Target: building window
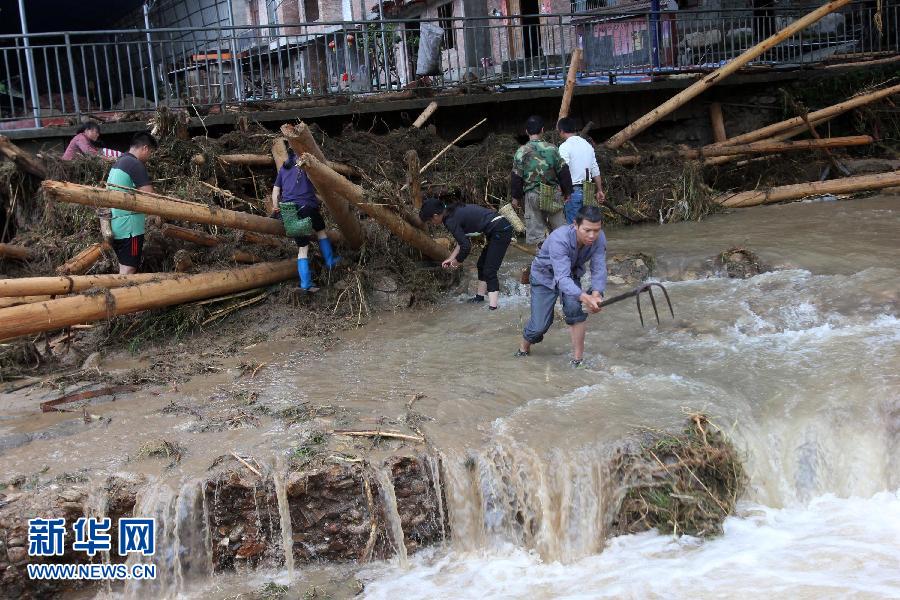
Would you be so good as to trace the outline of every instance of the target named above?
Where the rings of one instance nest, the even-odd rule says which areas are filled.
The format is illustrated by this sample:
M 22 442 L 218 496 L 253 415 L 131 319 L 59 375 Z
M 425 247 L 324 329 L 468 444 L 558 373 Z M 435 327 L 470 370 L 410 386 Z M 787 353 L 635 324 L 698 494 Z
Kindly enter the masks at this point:
M 455 48 L 455 32 L 453 28 L 453 2 L 449 2 L 438 7 L 439 26 L 444 29 L 444 43 L 445 49 L 451 49 Z
M 320 17 L 318 0 L 304 0 L 304 6 L 305 22 L 311 22 L 318 21 Z

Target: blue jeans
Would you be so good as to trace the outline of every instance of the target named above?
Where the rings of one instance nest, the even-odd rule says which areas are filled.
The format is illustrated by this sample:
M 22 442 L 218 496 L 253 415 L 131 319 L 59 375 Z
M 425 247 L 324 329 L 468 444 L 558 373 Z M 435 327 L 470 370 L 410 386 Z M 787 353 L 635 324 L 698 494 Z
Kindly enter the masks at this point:
M 531 316 L 523 331 L 523 338 L 533 344 L 539 343 L 550 328 L 554 319 L 554 310 L 557 299 L 562 296 L 563 313 L 567 324 L 572 325 L 583 322 L 587 319 L 587 315 L 583 310 L 579 297 L 562 294 L 556 289 L 550 289 L 538 284 L 531 284 Z
M 572 224 L 578 212 L 583 205 L 583 189 L 580 184 L 576 184 L 572 194 L 570 197 L 568 202 L 564 204 L 564 212 L 567 224 Z

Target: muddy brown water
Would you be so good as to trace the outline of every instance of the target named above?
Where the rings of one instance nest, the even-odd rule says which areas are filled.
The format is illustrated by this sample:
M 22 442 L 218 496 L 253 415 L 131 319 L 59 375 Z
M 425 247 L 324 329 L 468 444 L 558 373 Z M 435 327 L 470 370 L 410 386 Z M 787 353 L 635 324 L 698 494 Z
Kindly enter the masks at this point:
M 492 313 L 451 299 L 433 310 L 382 315 L 367 327 L 346 333 L 327 351 L 309 343 L 262 343 L 244 349 L 243 361 L 267 364 L 253 379 L 240 376 L 234 359 L 219 373 L 196 377 L 180 387 L 157 387 L 86 407 L 90 414 L 110 419 L 85 424 L 81 414 L 34 412 L 46 391 L 6 394 L 0 427 L 0 472 L 47 478 L 88 470 L 87 477 L 116 472 L 144 473 L 158 488 L 150 497 L 172 496 L 185 524 L 191 523 L 191 492 L 216 458 L 234 450 L 273 470 L 285 451 L 308 442 L 310 430 L 349 427 L 402 429 L 409 399 L 421 393 L 413 409 L 424 417 L 419 426 L 440 455 L 452 539 L 440 548 L 364 568 L 294 566 L 291 580 L 285 570 L 207 578 L 200 564 L 153 591 L 156 596 L 232 597 L 276 580 L 301 593 L 325 582 L 359 577 L 372 597 L 558 597 L 560 589 L 572 589 L 571 597 L 678 596 L 681 589 L 706 598 L 764 589 L 797 597 L 825 592 L 876 597 L 900 593 L 895 566 L 900 563 L 900 443 L 900 324 L 896 318 L 900 291 L 900 197 L 880 196 L 866 199 L 761 207 L 712 217 L 700 222 L 609 231 L 609 254 L 642 252 L 656 257 L 654 277 L 667 283 L 677 316 L 641 329 L 633 304 L 621 303 L 590 319 L 586 345 L 586 369 L 574 371 L 568 366 L 569 337 L 560 322 L 526 360 L 512 357 L 528 312 L 527 289 L 515 282 L 526 258 L 512 249 L 504 266 L 501 310 Z M 603 468 L 621 441 L 644 429 L 676 430 L 690 411 L 703 411 L 732 435 L 744 455 L 751 480 L 742 515 L 730 522 L 721 540 L 688 546 L 653 534 L 604 540 L 617 489 Z M 208 421 L 245 409 L 250 392 L 273 411 L 305 402 L 326 407 L 299 425 L 260 415 L 257 427 L 202 431 L 204 422 L 189 414 L 160 412 L 172 402 L 201 411 Z M 712 257 L 733 246 L 748 247 L 775 270 L 745 281 L 713 277 Z M 187 448 L 181 462 L 169 469 L 165 460 L 141 457 L 141 448 L 164 438 Z M 867 585 L 827 575 L 829 567 L 842 574 L 846 562 L 867 564 Z M 110 357 L 102 369 L 130 367 L 134 359 Z M 350 451 L 350 445 L 337 437 L 328 442 L 330 452 Z M 707 571 L 703 587 L 688 583 L 698 566 Z M 523 516 L 541 524 L 535 531 L 520 527 Z M 626 567 L 629 562 L 646 568 L 646 579 Z M 354 590 L 331 586 L 333 595 L 351 595 Z M 728 576 L 749 563 L 744 577 Z M 146 511 L 158 505 L 145 494 Z M 861 512 L 878 525 L 866 528 Z

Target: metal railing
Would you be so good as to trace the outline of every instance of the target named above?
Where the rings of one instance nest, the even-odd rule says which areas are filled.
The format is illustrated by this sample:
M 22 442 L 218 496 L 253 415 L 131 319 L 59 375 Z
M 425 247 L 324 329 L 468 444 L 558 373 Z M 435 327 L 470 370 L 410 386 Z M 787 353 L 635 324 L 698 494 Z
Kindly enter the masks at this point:
M 585 57 L 579 83 L 615 83 L 667 73 L 709 69 L 721 65 L 806 13 L 804 9 L 633 12 L 413 20 L 394 20 L 239 27 L 146 29 L 28 34 L 28 49 L 23 35 L 0 35 L 0 128 L 42 126 L 76 115 L 155 109 L 159 106 L 209 108 L 233 103 L 342 95 L 358 95 L 423 86 L 439 88 L 474 84 L 505 88 L 563 86 L 571 50 L 581 46 Z M 766 52 L 751 64 L 789 67 L 898 51 L 898 3 L 886 0 L 879 11 L 874 2 L 855 4 L 825 18 Z M 444 25 L 436 45 L 429 45 L 428 28 Z M 437 59 L 435 70 L 422 69 L 429 49 Z M 32 53 L 34 68 L 29 74 L 27 52 Z M 32 77 L 36 82 L 37 97 L 32 97 Z

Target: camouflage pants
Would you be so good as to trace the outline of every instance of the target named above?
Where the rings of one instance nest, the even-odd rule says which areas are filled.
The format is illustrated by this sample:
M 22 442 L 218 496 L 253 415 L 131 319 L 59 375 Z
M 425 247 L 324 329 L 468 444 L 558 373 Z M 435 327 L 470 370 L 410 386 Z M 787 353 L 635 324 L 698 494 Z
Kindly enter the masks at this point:
M 567 223 L 566 222 L 563 210 L 550 213 L 540 210 L 540 196 L 538 190 L 525 192 L 524 203 L 524 209 L 526 229 L 526 243 L 534 245 L 541 243 L 547 236 L 547 230 L 551 231 Z M 560 201 L 561 192 L 557 191 L 557 197 Z

